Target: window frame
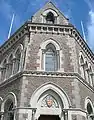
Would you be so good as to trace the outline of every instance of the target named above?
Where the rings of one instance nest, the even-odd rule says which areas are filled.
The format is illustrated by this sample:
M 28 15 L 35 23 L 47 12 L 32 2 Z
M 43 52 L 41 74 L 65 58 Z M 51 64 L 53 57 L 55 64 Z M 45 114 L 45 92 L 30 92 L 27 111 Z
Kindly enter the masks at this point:
M 44 62 L 43 60 L 44 64 L 44 70 L 48 72 L 51 71 L 51 72 L 56 71 L 58 70 L 59 62 L 58 64 L 59 59 L 58 61 L 59 58 L 55 47 L 52 43 L 49 43 L 46 47 L 44 54 Z M 47 70 L 46 68 L 46 64 L 47 60 L 46 62 L 47 58 L 47 53 L 49 49 L 52 50 L 53 53 L 55 58 L 54 64 L 56 64 L 56 67 L 55 65 L 51 66 L 54 68 L 49 68 L 54 70 Z M 47 47 L 48 47 L 48 48 L 47 49 Z M 52 59 L 53 59 L 53 58 L 52 57 Z M 51 60 L 51 62 L 52 62 L 52 61 Z

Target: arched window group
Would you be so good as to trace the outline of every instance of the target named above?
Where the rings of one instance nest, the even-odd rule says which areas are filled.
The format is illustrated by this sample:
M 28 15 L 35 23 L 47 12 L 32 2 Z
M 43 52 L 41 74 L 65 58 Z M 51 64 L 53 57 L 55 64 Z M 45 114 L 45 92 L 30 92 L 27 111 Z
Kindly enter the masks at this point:
M 93 73 L 92 75 L 93 71 L 92 68 L 90 64 L 90 62 L 89 64 L 85 58 L 84 60 L 84 58 L 81 54 L 80 59 L 80 67 L 81 75 L 92 87 L 93 85 Z
M 20 48 L 19 46 L 15 52 L 10 54 L 1 64 L 1 70 L 0 68 L 1 74 L 1 81 L 7 79 L 14 74 L 18 73 L 20 71 L 21 63 L 20 65 L 21 61 L 21 57 L 22 53 L 21 50 L 21 46 Z

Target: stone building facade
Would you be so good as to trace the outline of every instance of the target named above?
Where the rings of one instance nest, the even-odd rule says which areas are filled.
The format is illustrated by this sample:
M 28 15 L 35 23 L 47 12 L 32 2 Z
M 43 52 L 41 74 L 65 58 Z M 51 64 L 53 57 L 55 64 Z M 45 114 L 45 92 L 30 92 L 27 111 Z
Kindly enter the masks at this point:
M 75 27 L 71 24 L 70 24 L 68 19 L 57 9 L 53 3 L 49 2 L 34 15 L 31 20 L 28 21 L 15 32 L 0 48 L 0 108 L 1 110 L 0 115 L 0 119 L 3 120 L 48 120 L 46 119 L 53 120 L 94 120 L 94 108 L 93 104 L 94 98 L 94 72 L 93 74 L 94 68 L 94 55 L 88 46 Z

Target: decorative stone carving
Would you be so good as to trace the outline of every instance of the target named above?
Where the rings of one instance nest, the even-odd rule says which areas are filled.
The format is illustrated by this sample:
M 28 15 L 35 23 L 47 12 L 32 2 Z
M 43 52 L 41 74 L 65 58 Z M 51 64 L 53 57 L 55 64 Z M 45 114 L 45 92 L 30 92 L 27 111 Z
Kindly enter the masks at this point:
M 59 108 L 59 106 L 57 100 L 51 95 L 47 95 L 43 100 L 41 106 L 42 107 L 57 108 Z

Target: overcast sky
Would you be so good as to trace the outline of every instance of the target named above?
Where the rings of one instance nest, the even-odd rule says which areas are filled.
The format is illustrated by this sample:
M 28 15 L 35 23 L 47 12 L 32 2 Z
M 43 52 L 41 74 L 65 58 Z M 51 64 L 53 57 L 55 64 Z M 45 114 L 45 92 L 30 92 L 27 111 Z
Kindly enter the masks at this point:
M 12 18 L 13 13 L 15 14 L 14 25 L 13 23 L 12 34 L 27 20 L 30 19 L 32 15 L 36 12 L 48 2 L 50 0 L 0 0 L 0 44 L 3 44 L 7 39 L 9 29 L 11 20 Z M 68 17 L 71 23 L 78 29 L 82 36 L 81 24 L 81 21 L 83 21 L 83 23 L 87 40 L 87 42 L 90 48 L 94 51 L 94 33 L 94 0 L 51 0 L 56 6 L 57 7 L 62 11 L 64 15 Z

